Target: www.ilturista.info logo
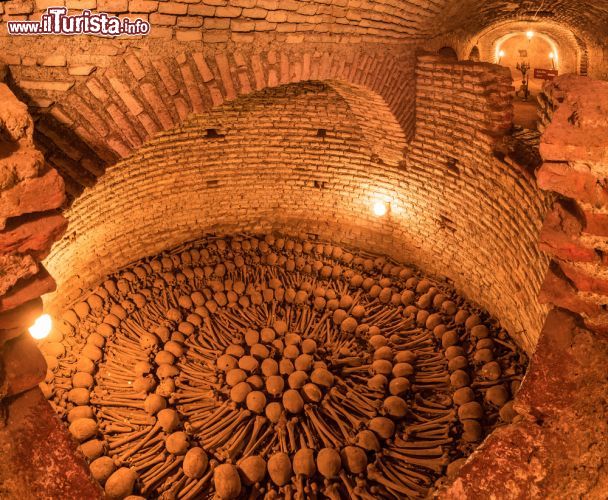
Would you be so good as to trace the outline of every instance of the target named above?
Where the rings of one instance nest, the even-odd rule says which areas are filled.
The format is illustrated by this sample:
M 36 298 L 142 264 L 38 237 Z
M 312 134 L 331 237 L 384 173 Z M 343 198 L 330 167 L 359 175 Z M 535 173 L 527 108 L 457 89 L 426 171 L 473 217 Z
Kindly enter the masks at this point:
M 123 35 L 132 36 L 139 36 L 148 34 L 150 30 L 150 24 L 145 20 L 138 18 L 134 20 L 109 15 L 105 13 L 92 13 L 87 9 L 76 15 L 67 15 L 66 7 L 50 7 L 41 17 L 39 21 L 8 21 L 7 26 L 9 35 L 72 35 L 117 36 Z

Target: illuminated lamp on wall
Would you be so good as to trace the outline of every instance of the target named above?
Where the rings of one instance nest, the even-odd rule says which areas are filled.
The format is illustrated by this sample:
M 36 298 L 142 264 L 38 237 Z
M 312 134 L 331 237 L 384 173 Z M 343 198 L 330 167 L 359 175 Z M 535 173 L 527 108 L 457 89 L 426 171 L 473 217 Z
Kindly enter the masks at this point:
M 389 203 L 381 200 L 376 200 L 372 205 L 372 213 L 377 217 L 382 217 L 386 215 L 388 213 L 389 209 Z
M 29 328 L 29 333 L 34 339 L 39 340 L 46 338 L 50 334 L 52 327 L 52 317 L 48 314 L 43 314 L 35 320 L 34 324 Z

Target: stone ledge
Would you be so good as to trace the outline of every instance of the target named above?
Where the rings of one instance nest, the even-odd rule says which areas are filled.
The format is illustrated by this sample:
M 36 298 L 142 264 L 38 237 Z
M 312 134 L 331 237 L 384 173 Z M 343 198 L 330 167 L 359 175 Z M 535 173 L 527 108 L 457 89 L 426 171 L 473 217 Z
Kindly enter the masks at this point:
M 539 248 L 543 251 L 549 253 L 555 257 L 564 260 L 583 262 L 600 262 L 600 257 L 595 250 L 596 249 L 585 246 L 580 239 L 583 229 L 584 223 L 580 220 L 578 206 L 575 202 L 561 200 L 557 200 L 550 211 L 548 212 L 542 227 L 539 237 Z
M 594 304 L 588 303 L 578 296 L 577 291 L 569 280 L 563 274 L 556 264 L 548 270 L 539 295 L 539 299 L 541 303 L 550 304 L 590 317 L 598 316 L 603 312 L 598 304 Z
M 56 209 L 62 206 L 66 202 L 63 180 L 54 169 L 50 169 L 45 173 L 39 177 L 26 180 L 5 191 L 0 191 L 0 229 L 4 229 L 6 223 L 6 219 L 24 214 Z
M 67 221 L 63 215 L 56 213 L 44 213 L 23 216 L 18 218 L 9 220 L 6 228 L 0 232 L 0 253 L 28 253 L 40 260 L 44 259 L 48 254 L 53 243 L 63 235 L 67 226 Z
M 547 162 L 547 157 L 542 157 L 546 160 L 541 166 L 537 172 L 537 181 L 540 188 L 546 190 L 554 191 L 567 197 L 576 199 L 590 204 L 597 207 L 604 207 L 608 205 L 608 191 L 603 185 L 603 180 L 594 175 L 589 169 L 576 168 L 571 164 L 564 162 Z

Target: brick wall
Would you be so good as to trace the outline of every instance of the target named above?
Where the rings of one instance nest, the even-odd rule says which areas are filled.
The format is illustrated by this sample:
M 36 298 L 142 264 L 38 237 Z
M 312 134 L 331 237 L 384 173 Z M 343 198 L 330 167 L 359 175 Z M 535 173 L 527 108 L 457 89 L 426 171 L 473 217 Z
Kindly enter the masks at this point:
M 605 436 L 608 431 L 606 369 L 608 354 L 606 335 L 608 324 L 608 296 L 605 252 L 608 233 L 606 204 L 608 193 L 606 188 L 608 128 L 606 124 L 608 109 L 608 83 L 572 75 L 558 77 L 545 88 L 541 98 L 541 135 L 540 152 L 544 162 L 536 173 L 539 187 L 555 193 L 555 201 L 544 222 L 540 236 L 540 248 L 552 256 L 551 266 L 542 287 L 540 300 L 553 306 L 548 316 L 526 375 L 515 398 L 514 407 L 522 417 L 494 432 L 467 461 L 452 484 L 437 493 L 438 498 L 456 499 L 495 496 L 502 498 L 602 498 L 608 488 L 604 468 L 608 451 Z
M 389 220 L 374 221 L 370 207 L 377 196 L 391 197 L 399 178 L 399 164 L 405 140 L 396 121 L 380 98 L 357 87 L 308 83 L 268 89 L 217 108 L 210 112 L 187 121 L 179 127 L 161 134 L 138 150 L 136 154 L 110 168 L 93 189 L 86 190 L 67 213 L 72 225 L 64 240 L 57 246 L 48 261 L 49 268 L 59 277 L 61 300 L 69 298 L 80 282 L 85 284 L 133 260 L 200 236 L 205 231 L 265 230 L 272 228 L 311 232 L 364 247 L 376 245 L 379 251 L 394 249 Z M 372 129 L 373 123 L 382 122 L 380 130 Z
M 0 34 L 6 34 L 5 22 L 9 20 L 26 19 L 37 19 L 48 6 L 66 6 L 71 14 L 85 9 L 147 20 L 152 24 L 151 37 L 191 42 L 200 41 L 207 43 L 230 42 L 251 42 L 256 34 L 266 35 L 288 43 L 326 41 L 332 39 L 341 39 L 348 43 L 363 41 L 394 43 L 417 34 L 421 25 L 428 23 L 439 10 L 438 6 L 426 1 L 408 0 L 400 2 L 354 2 L 347 0 L 308 1 L 304 0 L 182 0 L 173 1 L 138 0 L 11 0 L 1 6 Z
M 514 338 L 529 351 L 535 346 L 547 309 L 539 304 L 537 297 L 547 266 L 547 260 L 538 249 L 537 239 L 548 202 L 536 186 L 533 176 L 522 166 L 494 152 L 501 147 L 501 137 L 510 129 L 512 114 L 511 93 L 513 89 L 508 69 L 489 64 L 447 61 L 435 56 L 422 56 L 417 69 L 416 133 L 407 162 L 407 192 L 415 194 L 414 209 L 419 227 L 415 255 L 422 268 L 450 277 L 462 291 L 498 317 Z
M 207 231 L 274 230 L 310 232 L 337 242 L 387 254 L 451 278 L 462 291 L 498 316 L 521 343 L 531 350 L 544 313 L 535 298 L 546 266 L 535 245 L 545 205 L 530 176 L 493 156 L 493 149 L 510 122 L 509 81 L 493 66 L 446 63 L 422 58 L 418 67 L 418 129 L 406 163 L 400 154 L 406 141 L 384 101 L 358 86 L 312 83 L 269 89 L 225 104 L 149 141 L 131 157 L 110 168 L 93 189 L 87 189 L 68 212 L 72 228 L 47 262 L 60 281 L 61 301 L 77 295 L 80 287 L 129 262 L 196 237 Z M 374 218 L 370 206 L 376 198 L 391 200 L 391 211 L 385 218 Z M 207 137 L 209 128 L 222 137 Z M 318 137 L 319 129 L 327 130 L 325 137 Z M 489 89 L 497 90 L 497 95 L 488 96 Z

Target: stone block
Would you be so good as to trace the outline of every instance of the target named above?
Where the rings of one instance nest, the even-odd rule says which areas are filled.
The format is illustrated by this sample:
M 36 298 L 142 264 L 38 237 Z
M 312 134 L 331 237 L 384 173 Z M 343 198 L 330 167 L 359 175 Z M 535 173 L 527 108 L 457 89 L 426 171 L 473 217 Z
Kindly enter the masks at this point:
M 125 62 L 131 71 L 133 75 L 137 80 L 141 80 L 145 77 L 146 73 L 141 63 L 138 58 L 135 54 L 128 54 L 125 58 Z
M 67 63 L 66 56 L 62 54 L 53 54 L 43 59 L 41 65 L 49 67 L 64 67 Z
M 18 337 L 10 340 L 4 344 L 0 350 L 0 358 L 3 364 L 4 380 L 7 390 L 7 396 L 12 396 L 19 394 L 35 387 L 45 379 L 47 368 L 46 362 L 44 357 L 38 348 L 35 341 L 27 332 Z
M 607 296 L 606 301 L 608 304 L 608 280 L 605 275 L 603 277 L 598 267 L 591 264 L 586 265 L 570 263 L 561 260 L 559 263 L 560 268 L 563 272 L 574 285 L 579 292 L 588 292 L 595 295 L 600 295 Z
M 10 2 L 6 4 L 5 9 L 6 14 L 11 15 L 15 15 L 30 14 L 34 12 L 35 5 L 33 1 L 29 0 L 18 1 Z
M 27 106 L 16 98 L 7 85 L 0 83 L 0 102 L 2 102 L 2 106 L 0 106 L 0 127 L 7 136 L 7 139 L 14 141 L 25 139 L 31 141 L 33 134 L 33 123 L 32 119 L 27 111 Z
M 172 15 L 168 15 L 156 13 L 152 13 L 154 14 L 150 14 L 149 20 L 152 25 L 167 26 L 172 26 L 176 24 L 176 16 Z
M 560 100 L 554 99 L 557 109 L 553 112 L 550 123 L 546 128 L 543 134 L 540 145 L 540 152 L 545 161 L 580 161 L 605 164 L 608 160 L 608 150 L 605 145 L 608 140 L 608 125 L 606 118 L 608 111 L 608 82 L 591 79 L 574 75 L 564 75 L 553 80 L 544 92 L 551 97 L 557 94 L 563 96 Z
M 215 11 L 215 16 L 220 17 L 233 18 L 240 17 L 242 10 L 242 8 L 235 7 L 229 6 L 218 6 Z
M 6 190 L 25 180 L 34 178 L 38 176 L 44 167 L 44 158 L 42 153 L 26 142 L 22 143 L 17 146 L 14 143 L 0 142 L 0 190 Z
M 72 88 L 75 82 L 73 80 L 67 81 L 54 80 L 50 81 L 40 80 L 29 80 L 25 79 L 20 81 L 20 87 L 24 89 L 31 90 L 42 90 L 49 91 L 66 92 Z
M 608 203 L 608 190 L 603 186 L 602 179 L 599 179 L 588 170 L 581 168 L 576 168 L 571 164 L 564 162 L 544 162 L 537 172 L 537 179 L 539 187 L 545 190 L 554 191 L 563 195 L 592 205 L 596 207 L 605 207 Z
M 136 13 L 149 13 L 154 12 L 158 10 L 159 2 L 155 0 L 131 0 L 129 3 L 129 12 Z
M 608 237 L 608 214 L 585 211 L 584 214 L 585 223 L 584 232 L 595 236 Z
M 195 5 L 191 4 L 192 5 L 188 5 L 188 15 L 198 15 L 210 18 L 214 16 L 215 8 L 216 7 L 202 4 Z
M 595 317 L 601 315 L 603 311 L 599 305 L 588 301 L 582 298 L 569 280 L 563 274 L 558 266 L 552 266 L 548 271 L 539 294 L 539 302 L 549 304 L 589 317 Z
M 158 12 L 162 14 L 184 15 L 187 13 L 188 5 L 183 3 L 173 2 L 161 2 L 159 5 Z
M 194 29 L 189 30 L 176 30 L 175 34 L 176 40 L 185 42 L 198 41 L 202 40 L 204 34 L 200 30 Z
M 68 69 L 68 73 L 73 76 L 89 76 L 97 67 L 93 65 L 84 65 L 80 65 L 70 66 Z
M 584 262 L 595 262 L 599 260 L 599 257 L 593 248 L 586 247 L 581 243 L 580 238 L 583 228 L 583 223 L 580 216 L 574 215 L 578 211 L 575 202 L 557 201 L 546 215 L 539 237 L 539 245 L 540 249 L 553 255 L 563 260 L 570 260 Z
M 65 0 L 65 4 L 68 9 L 83 10 L 87 9 L 89 10 L 93 10 L 97 8 L 97 0 Z
M 62 206 L 65 201 L 64 181 L 54 169 L 49 169 L 44 174 L 39 177 L 24 180 L 7 190 L 0 192 L 0 230 L 5 228 L 7 218 L 35 212 L 39 212 L 53 210 Z
M 38 270 L 38 265 L 34 259 L 29 255 L 9 254 L 2 254 L 0 257 L 0 295 L 4 295 L 9 290 L 20 280 L 25 280 L 37 274 Z
M 29 328 L 43 311 L 43 304 L 41 298 L 36 298 L 4 313 L 0 313 L 0 330 L 18 329 L 23 330 Z M 2 338 L 0 335 L 0 345 L 2 342 Z
M 128 12 L 129 0 L 97 0 L 97 10 L 101 12 L 116 13 L 121 13 Z
M 0 298 L 0 313 L 8 311 L 37 298 L 56 289 L 56 285 L 53 279 L 43 267 L 40 272 L 31 278 L 18 282 L 8 293 Z

